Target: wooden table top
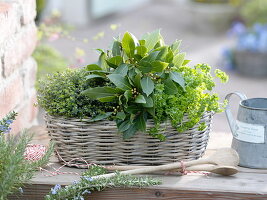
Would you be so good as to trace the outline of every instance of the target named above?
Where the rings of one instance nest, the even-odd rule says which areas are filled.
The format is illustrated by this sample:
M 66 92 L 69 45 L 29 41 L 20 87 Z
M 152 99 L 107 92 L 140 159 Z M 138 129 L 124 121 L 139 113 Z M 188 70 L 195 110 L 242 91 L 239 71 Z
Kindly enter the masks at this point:
M 127 199 L 128 200 L 143 199 L 208 199 L 267 199 L 267 170 L 251 169 L 238 167 L 240 173 L 229 177 L 225 177 L 213 174 L 206 175 L 200 174 L 190 174 L 182 176 L 178 175 L 152 175 L 162 180 L 162 184 L 157 186 L 142 188 L 122 188 L 110 189 L 100 192 L 95 192 L 90 195 L 88 199 L 95 199 L 99 200 L 110 199 L 118 200 Z M 66 174 L 50 177 L 44 176 L 48 173 L 37 172 L 35 177 L 31 180 L 31 184 L 26 185 L 23 196 L 13 196 L 9 199 L 31 199 L 38 200 L 43 198 L 55 184 L 67 185 L 78 179 L 79 181 L 79 176 L 72 174 Z M 230 147 L 232 136 L 228 133 L 211 133 L 209 145 L 205 156 L 209 155 L 219 148 Z M 32 130 L 37 134 L 32 143 L 47 144 L 48 140 L 47 134 L 43 127 L 34 127 Z M 65 167 L 60 171 L 65 172 L 74 172 L 80 174 L 85 170 Z M 54 156 L 51 161 L 53 167 L 57 168 L 61 166 Z

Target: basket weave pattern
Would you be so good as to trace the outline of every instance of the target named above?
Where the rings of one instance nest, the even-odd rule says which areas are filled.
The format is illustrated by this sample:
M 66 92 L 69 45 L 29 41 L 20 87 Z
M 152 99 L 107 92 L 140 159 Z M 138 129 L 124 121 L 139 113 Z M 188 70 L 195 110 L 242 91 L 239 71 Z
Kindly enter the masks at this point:
M 118 132 L 115 122 L 111 121 L 101 121 L 90 123 L 85 120 L 60 118 L 47 115 L 45 117 L 48 132 L 55 144 L 55 149 L 60 156 L 64 161 L 68 162 L 76 158 L 82 158 L 88 162 L 100 165 L 156 165 L 165 164 L 182 160 L 192 160 L 200 158 L 203 154 L 206 148 L 209 137 L 209 133 L 211 128 L 212 114 L 211 112 L 207 112 L 202 117 L 200 123 L 204 122 L 208 126 L 202 131 L 198 130 L 198 124 L 190 130 L 180 133 L 169 124 L 164 124 L 165 129 L 163 134 L 168 138 L 162 142 L 157 139 L 153 138 L 147 133 L 138 133 L 132 138 L 126 141 L 123 140 L 121 135 Z M 76 160 L 68 165 L 69 166 L 73 166 L 76 164 L 84 164 L 83 162 Z M 148 123 L 148 127 L 153 125 Z

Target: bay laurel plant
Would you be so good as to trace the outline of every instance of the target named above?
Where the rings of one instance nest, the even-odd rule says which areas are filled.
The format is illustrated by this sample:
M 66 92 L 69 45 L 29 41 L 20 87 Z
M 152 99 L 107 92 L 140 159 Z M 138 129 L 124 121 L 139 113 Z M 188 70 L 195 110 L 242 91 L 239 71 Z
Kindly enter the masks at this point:
M 21 188 L 25 183 L 31 179 L 38 168 L 45 165 L 48 161 L 53 151 L 53 146 L 52 144 L 42 159 L 34 162 L 31 162 L 25 159 L 24 153 L 27 146 L 31 140 L 33 134 L 30 134 L 25 131 L 22 134 L 15 136 L 10 135 L 9 133 L 11 129 L 10 126 L 15 119 L 17 113 L 11 111 L 7 116 L 0 120 L 0 200 L 6 200 L 10 194 L 24 192 Z
M 180 51 L 180 47 L 181 41 L 176 41 L 170 45 L 165 44 L 159 30 L 145 34 L 139 41 L 133 34 L 126 32 L 121 39 L 115 39 L 110 50 L 105 51 L 98 49 L 100 53 L 98 64 L 92 64 L 85 67 L 88 73 L 86 80 L 99 80 L 112 83 L 108 86 L 92 87 L 87 89 L 82 93 L 93 99 L 102 102 L 113 103 L 117 105 L 113 107 L 113 118 L 116 122 L 118 129 L 123 135 L 124 139 L 128 139 L 135 135 L 137 131 L 144 132 L 147 130 L 147 120 L 152 119 L 155 123 L 155 128 L 150 130 L 151 135 L 162 140 L 165 139 L 163 134 L 158 133 L 160 123 L 167 120 L 171 120 L 173 126 L 181 130 L 189 129 L 199 122 L 200 118 L 205 111 L 218 112 L 222 111 L 223 104 L 219 103 L 218 95 L 211 92 L 215 85 L 214 78 L 211 73 L 211 67 L 205 64 L 188 67 L 189 60 L 185 59 L 186 54 Z M 215 74 L 222 82 L 226 82 L 228 78 L 226 74 L 217 69 Z M 186 114 L 190 120 L 185 124 L 179 125 Z

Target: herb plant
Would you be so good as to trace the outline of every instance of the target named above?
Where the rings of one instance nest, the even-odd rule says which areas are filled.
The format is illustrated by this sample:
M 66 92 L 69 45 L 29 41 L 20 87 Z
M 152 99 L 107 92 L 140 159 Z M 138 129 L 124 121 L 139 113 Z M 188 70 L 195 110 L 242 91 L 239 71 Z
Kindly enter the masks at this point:
M 97 166 L 92 166 L 81 176 L 81 180 L 77 181 L 74 181 L 74 183 L 65 187 L 61 187 L 60 185 L 56 185 L 55 187 L 51 189 L 50 194 L 46 195 L 45 200 L 71 200 L 75 199 L 80 200 L 84 200 L 91 192 L 96 191 L 101 191 L 107 188 L 122 187 L 144 187 L 154 185 L 158 185 L 162 182 L 157 179 L 144 176 L 141 177 L 129 175 L 124 175 L 119 173 L 115 176 L 110 178 L 105 178 L 93 179 L 90 177 L 105 174 L 107 173 L 107 170 L 101 167 Z
M 4 127 L 4 132 L 1 128 L 0 133 L 0 200 L 6 200 L 8 196 L 13 193 L 17 193 L 22 190 L 21 187 L 29 180 L 33 177 L 35 171 L 40 167 L 45 165 L 49 160 L 49 158 L 53 151 L 53 146 L 51 145 L 49 149 L 41 160 L 33 162 L 26 160 L 24 154 L 27 146 L 31 140 L 32 136 L 26 132 L 24 132 L 19 136 L 12 136 L 7 134 L 10 130 L 10 126 L 15 118 L 16 114 L 15 112 L 10 112 L 4 119 L 0 120 L 0 127 Z
M 92 100 L 88 97 L 82 94 L 82 92 L 89 87 L 103 86 L 107 84 L 107 82 L 98 79 L 88 81 L 86 80 L 87 72 L 83 69 L 66 69 L 65 71 L 61 72 L 51 75 L 47 75 L 46 79 L 44 79 L 39 82 L 38 93 L 38 104 L 49 114 L 54 116 L 75 117 L 79 118 L 90 117 L 94 117 L 101 114 L 108 113 L 114 109 L 111 103 L 104 103 L 94 100 Z
M 215 84 L 210 73 L 210 67 L 206 65 L 198 65 L 192 68 L 186 66 L 189 61 L 185 59 L 185 53 L 180 52 L 180 48 L 181 41 L 176 41 L 170 45 L 165 44 L 159 30 L 144 35 L 140 41 L 135 36 L 128 32 L 123 35 L 122 40 L 118 39 L 113 42 L 112 49 L 106 52 L 100 50 L 99 62 L 87 66 L 88 75 L 86 80 L 99 80 L 111 82 L 114 85 L 90 88 L 84 91 L 84 94 L 93 99 L 99 100 L 101 102 L 113 102 L 118 106 L 114 107 L 113 113 L 119 132 L 123 133 L 124 140 L 130 138 L 138 131 L 145 132 L 148 119 L 154 119 L 156 126 L 164 120 L 170 119 L 175 127 L 182 119 L 185 114 L 189 113 L 190 122 L 180 127 L 183 129 L 189 128 L 198 123 L 201 115 L 206 111 L 212 111 L 217 112 L 221 111 L 221 106 L 216 95 L 205 91 L 211 91 Z M 217 71 L 217 76 L 226 81 L 227 77 L 223 72 Z M 152 135 L 162 140 L 164 139 L 163 135 L 153 133 Z

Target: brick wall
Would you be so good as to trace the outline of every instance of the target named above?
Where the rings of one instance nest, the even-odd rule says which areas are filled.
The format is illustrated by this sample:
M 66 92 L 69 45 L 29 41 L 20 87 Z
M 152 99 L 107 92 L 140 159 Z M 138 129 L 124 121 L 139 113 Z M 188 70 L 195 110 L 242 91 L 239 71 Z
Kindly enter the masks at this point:
M 25 128 L 29 127 L 34 123 L 37 112 L 37 108 L 33 106 L 36 101 L 36 92 L 34 88 L 35 76 L 37 68 L 36 61 L 30 56 L 35 48 L 37 39 L 37 30 L 34 21 L 36 10 L 35 0 L 14 0 L 12 1 L 0 2 L 0 118 L 4 117 L 9 112 L 13 110 L 17 111 L 19 114 L 16 121 L 13 126 L 13 132 L 17 132 Z

